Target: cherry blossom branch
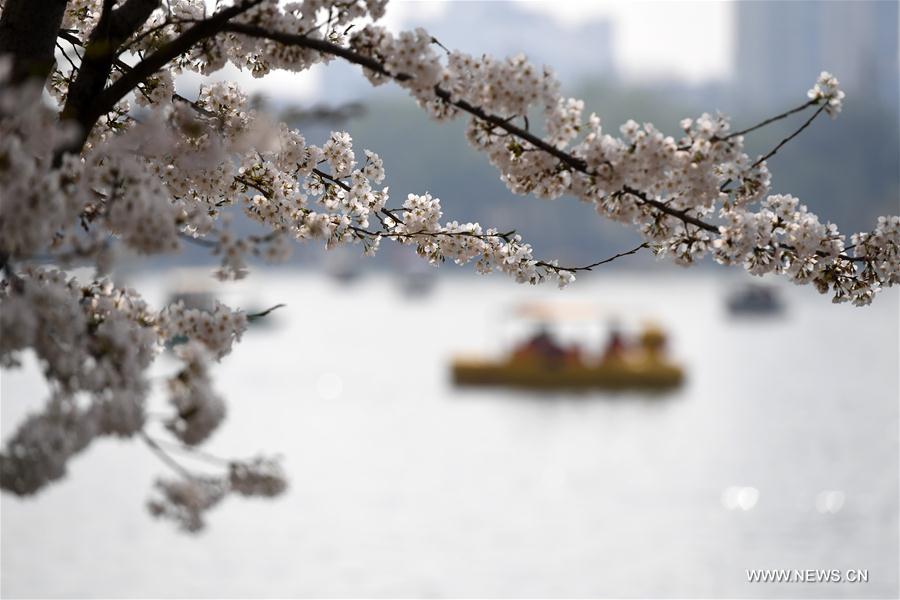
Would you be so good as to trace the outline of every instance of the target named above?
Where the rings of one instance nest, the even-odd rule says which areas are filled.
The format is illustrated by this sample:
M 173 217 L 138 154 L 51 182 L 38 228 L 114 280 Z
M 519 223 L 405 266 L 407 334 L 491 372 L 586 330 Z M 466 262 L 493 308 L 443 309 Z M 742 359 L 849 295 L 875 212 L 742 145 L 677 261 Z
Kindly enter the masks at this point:
M 502 240 L 508 243 L 515 232 L 480 234 L 464 231 L 432 231 L 396 232 L 388 230 L 372 231 L 351 225 L 350 229 L 360 236 L 375 238 L 383 238 L 400 240 L 405 239 L 430 238 L 471 238 L 483 240 Z M 583 271 L 591 271 L 596 267 L 609 263 L 619 258 L 635 254 L 641 250 L 650 246 L 647 241 L 630 250 L 619 253 L 611 257 L 583 266 L 560 266 L 550 262 L 541 260 L 533 263 L 537 266 L 556 271 L 563 271 L 572 273 Z
M 718 226 L 711 224 L 689 214 L 687 209 L 683 210 L 675 209 L 663 202 L 649 197 L 646 193 L 626 185 L 620 192 L 614 192 L 614 194 L 627 194 L 635 197 L 639 199 L 640 203 L 651 206 L 664 213 L 677 218 L 683 222 L 717 234 L 719 230 Z
M 777 144 L 774 148 L 764 155 L 762 155 L 751 165 L 751 169 L 759 166 L 773 156 L 786 144 L 802 132 L 824 111 L 828 109 L 828 103 L 824 102 L 820 107 L 813 115 L 796 130 Z M 797 112 L 809 106 L 817 104 L 819 100 L 811 100 L 801 106 L 782 114 L 778 118 L 774 118 L 753 127 L 751 130 L 778 119 Z M 720 185 L 719 190 L 723 192 L 729 192 L 728 186 L 734 181 L 730 177 Z M 730 135 L 723 139 L 731 139 L 735 135 Z
M 470 238 L 484 240 L 490 240 L 501 239 L 508 242 L 509 233 L 483 234 L 478 234 L 466 231 L 427 231 L 423 230 L 411 232 L 403 232 L 386 230 L 372 231 L 356 226 L 350 226 L 349 228 L 361 237 L 382 238 L 394 239 L 399 240 L 404 239 L 431 238 L 452 238 L 456 237 L 461 238 Z M 397 219 L 393 215 L 389 215 L 394 219 Z M 402 225 L 402 220 L 398 222 Z
M 284 44 L 308 48 L 339 57 L 400 82 L 412 80 L 412 76 L 404 73 L 391 73 L 378 61 L 324 40 L 312 38 L 301 35 L 267 30 L 261 27 L 240 23 L 229 23 L 223 26 L 223 31 L 268 39 Z M 531 133 L 513 124 L 511 120 L 487 113 L 481 109 L 463 100 L 453 100 L 451 93 L 435 85 L 434 93 L 440 99 L 527 142 L 553 156 L 572 169 L 588 175 L 597 175 L 584 160 L 557 148 Z M 648 197 L 645 193 L 626 186 L 623 191 L 640 198 L 641 202 L 651 206 L 664 213 L 711 232 L 717 232 L 719 227 L 688 214 L 686 210 L 674 209 L 659 201 Z
M 267 39 L 286 45 L 302 47 L 339 57 L 399 82 L 411 81 L 413 77 L 405 73 L 392 73 L 377 60 L 325 40 L 285 32 L 273 31 L 254 25 L 230 22 L 223 26 L 222 31 Z M 587 162 L 554 146 L 529 132 L 513 124 L 512 119 L 493 115 L 461 99 L 454 99 L 451 93 L 435 84 L 434 89 L 435 96 L 445 102 L 520 139 L 553 156 L 569 168 L 590 176 L 597 176 L 596 172 L 588 167 Z M 799 128 L 769 152 L 754 163 L 753 167 L 758 166 L 808 127 L 829 105 L 828 101 L 817 98 L 812 98 L 801 105 L 770 118 L 748 128 L 718 139 L 725 140 L 751 132 L 817 104 L 821 104 L 818 110 Z M 718 226 L 690 214 L 690 209 L 678 209 L 651 197 L 642 191 L 626 185 L 617 194 L 627 194 L 637 199 L 640 203 L 708 232 L 718 234 L 720 230 Z M 867 257 L 850 257 L 842 253 L 837 258 L 853 262 L 865 262 Z M 823 252 L 817 252 L 821 256 L 828 256 Z
M 317 168 L 313 168 L 312 172 L 321 178 L 327 181 L 340 187 L 346 191 L 350 191 L 350 186 L 344 182 L 324 172 Z
M 270 31 L 253 25 L 223 21 L 219 30 L 269 39 L 283 44 L 300 46 L 337 56 L 401 82 L 409 80 L 413 77 L 403 73 L 392 74 L 378 61 L 324 40 L 308 37 L 304 35 Z M 589 175 L 595 175 L 585 161 L 553 146 L 530 132 L 514 125 L 511 118 L 503 118 L 490 114 L 463 100 L 454 100 L 447 91 L 435 85 L 434 92 L 438 98 L 533 145 L 537 148 L 552 155 L 570 168 Z M 646 193 L 628 186 L 623 186 L 622 191 L 637 199 L 641 203 L 706 231 L 718 233 L 719 227 L 690 214 L 688 209 L 676 209 L 663 202 L 649 197 Z M 763 121 L 753 126 L 718 139 L 726 140 L 758 129 L 818 103 L 815 98 L 806 103 Z M 781 142 L 771 151 L 756 161 L 753 166 L 757 166 L 775 154 L 778 150 L 808 127 L 817 116 L 828 106 L 824 102 L 817 111 L 797 130 Z M 316 174 L 348 191 L 350 186 L 316 169 Z
M 467 232 L 457 232 L 452 234 L 447 232 L 428 232 L 406 233 L 378 232 L 372 232 L 355 227 L 351 228 L 358 233 L 371 236 L 400 238 L 405 237 L 412 238 L 418 236 L 449 236 L 456 235 L 464 237 L 473 237 L 483 239 L 494 238 L 498 237 L 508 242 L 510 237 L 516 231 L 490 235 L 478 235 Z M 576 272 L 583 271 L 590 271 L 595 267 L 603 265 L 625 256 L 632 255 L 645 248 L 649 247 L 649 243 L 645 242 L 630 250 L 619 253 L 611 257 L 588 265 L 576 267 L 561 267 L 545 261 L 538 261 L 536 265 L 560 271 Z M 349 192 L 350 187 L 344 182 L 329 175 L 318 169 L 313 169 L 313 173 Z M 404 210 L 402 209 L 388 209 L 382 210 L 391 218 L 399 220 L 395 215 L 391 214 L 394 210 Z M 690 220 L 689 214 L 685 216 Z

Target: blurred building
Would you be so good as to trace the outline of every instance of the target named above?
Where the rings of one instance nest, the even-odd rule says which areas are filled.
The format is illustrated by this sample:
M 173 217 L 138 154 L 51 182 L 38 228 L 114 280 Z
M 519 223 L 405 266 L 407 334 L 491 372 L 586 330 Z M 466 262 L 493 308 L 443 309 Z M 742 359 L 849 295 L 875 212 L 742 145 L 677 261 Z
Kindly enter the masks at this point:
M 779 106 L 806 90 L 821 70 L 829 70 L 837 76 L 848 95 L 863 94 L 879 96 L 870 100 L 892 105 L 897 101 L 897 85 L 881 85 L 886 81 L 896 81 L 898 74 L 898 3 L 894 1 L 849 0 L 831 1 L 755 1 L 743 0 L 735 6 L 735 91 L 739 100 L 747 106 L 766 108 Z
M 525 51 L 533 63 L 551 65 L 564 84 L 575 85 L 580 78 L 611 79 L 615 71 L 615 59 L 613 47 L 614 27 L 607 19 L 591 19 L 576 27 L 565 27 L 539 13 L 525 10 L 514 2 L 500 1 L 496 2 L 446 2 L 444 12 L 430 20 L 416 20 L 449 48 L 463 51 L 479 56 L 484 53 L 500 57 L 515 55 Z

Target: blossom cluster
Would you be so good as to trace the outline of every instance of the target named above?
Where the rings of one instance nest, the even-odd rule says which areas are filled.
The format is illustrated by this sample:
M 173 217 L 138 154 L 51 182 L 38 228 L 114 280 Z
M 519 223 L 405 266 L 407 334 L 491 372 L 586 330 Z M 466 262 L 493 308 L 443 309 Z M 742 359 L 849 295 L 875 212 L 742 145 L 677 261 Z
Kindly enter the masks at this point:
M 188 532 L 197 532 L 205 527 L 204 513 L 218 504 L 227 495 L 227 487 L 221 479 L 212 477 L 195 477 L 175 479 L 159 479 L 156 483 L 157 496 L 148 501 L 148 508 L 153 516 L 170 519 L 178 523 L 179 527 Z
M 454 221 L 441 225 L 439 221 L 442 215 L 440 200 L 428 194 L 421 195 L 410 194 L 401 209 L 402 217 L 389 216 L 385 218 L 386 236 L 396 238 L 401 244 L 416 244 L 417 254 L 426 257 L 433 265 L 447 259 L 462 265 L 474 260 L 476 272 L 485 274 L 496 270 L 511 275 L 517 282 L 536 284 L 548 279 L 555 280 L 561 289 L 576 279 L 572 270 L 559 268 L 555 262 L 540 261 L 534 258 L 532 247 L 523 241 L 520 235 L 512 233 L 502 233 L 493 228 L 485 230 L 477 223 L 461 223 Z
M 218 192 L 242 203 L 245 215 L 272 230 L 270 235 L 238 239 L 222 228 L 217 235 L 215 253 L 222 256 L 221 278 L 241 278 L 247 271 L 246 255 L 254 254 L 275 262 L 291 255 L 288 240 L 323 240 L 329 248 L 344 244 L 362 243 L 367 254 L 374 254 L 384 237 L 405 243 L 420 242 L 418 252 L 434 264 L 447 259 L 462 264 L 480 256 L 477 271 L 486 273 L 496 270 L 511 274 L 519 281 L 540 282 L 550 274 L 563 285 L 575 279 L 572 273 L 533 258 L 530 246 L 521 243 L 520 237 L 504 240 L 492 229 L 485 234 L 477 223 L 460 226 L 454 222 L 442 227 L 431 217 L 440 218 L 439 203 L 429 195 L 411 195 L 401 209 L 388 210 L 389 191 L 387 187 L 378 188 L 386 176 L 383 161 L 376 152 L 366 149 L 359 160 L 348 132 L 333 131 L 322 146 L 309 145 L 299 132 L 281 125 L 273 129 L 275 140 L 271 147 L 241 153 L 232 165 L 216 165 L 216 175 L 231 175 L 233 183 Z M 261 118 L 248 108 L 246 98 L 238 95 L 225 83 L 202 89 L 203 108 L 221 115 L 220 120 L 234 120 L 240 114 L 241 128 L 249 128 L 247 122 L 257 123 Z M 384 228 L 375 232 L 368 229 L 372 220 L 377 218 Z
M 226 413 L 226 406 L 224 401 L 213 389 L 207 361 L 208 352 L 201 342 L 191 341 L 178 348 L 178 356 L 184 363 L 184 368 L 169 380 L 170 401 L 175 409 L 175 414 L 167 421 L 166 426 L 176 438 L 188 445 L 193 446 L 205 441 L 218 427 L 224 420 Z
M 827 71 L 823 71 L 812 88 L 807 92 L 807 96 L 814 101 L 823 103 L 824 109 L 830 116 L 835 117 L 840 113 L 845 93 L 839 87 L 839 80 Z
M 29 268 L 0 288 L 0 364 L 7 367 L 17 364 L 23 351 L 32 349 L 42 364 L 45 376 L 54 390 L 44 412 L 33 415 L 24 422 L 0 455 L 0 486 L 20 494 L 33 494 L 47 483 L 64 475 L 66 463 L 71 456 L 87 447 L 95 437 L 107 435 L 132 436 L 143 428 L 146 418 L 144 407 L 149 386 L 146 371 L 158 349 L 158 341 L 153 314 L 135 293 L 104 282 L 81 286 L 58 270 Z
M 173 344 L 184 367 L 168 380 L 166 391 L 174 413 L 164 424 L 176 439 L 190 446 L 204 441 L 221 423 L 226 412 L 223 400 L 214 392 L 208 370 L 209 362 L 225 356 L 246 327 L 247 316 L 218 305 L 209 313 L 175 304 L 155 312 L 132 290 L 119 288 L 104 280 L 82 285 L 58 269 L 29 267 L 2 283 L 0 294 L 0 365 L 14 367 L 25 350 L 34 350 L 53 391 L 43 411 L 28 416 L 0 453 L 0 488 L 22 495 L 32 494 L 66 474 L 68 461 L 101 436 L 133 437 L 144 436 L 148 425 L 147 403 L 151 388 L 148 372 L 152 362 L 166 344 Z M 273 496 L 285 488 L 276 481 L 283 475 L 269 459 L 257 459 L 242 464 L 239 474 L 229 472 L 230 487 L 245 495 Z
M 221 476 L 197 475 L 175 479 L 159 479 L 155 484 L 157 494 L 148 501 L 148 507 L 152 515 L 174 521 L 183 530 L 189 532 L 198 532 L 205 527 L 205 513 L 216 506 L 231 493 L 243 496 L 272 497 L 282 494 L 287 488 L 286 476 L 279 461 L 271 458 L 258 457 L 245 461 L 233 461 L 228 464 L 227 473 Z

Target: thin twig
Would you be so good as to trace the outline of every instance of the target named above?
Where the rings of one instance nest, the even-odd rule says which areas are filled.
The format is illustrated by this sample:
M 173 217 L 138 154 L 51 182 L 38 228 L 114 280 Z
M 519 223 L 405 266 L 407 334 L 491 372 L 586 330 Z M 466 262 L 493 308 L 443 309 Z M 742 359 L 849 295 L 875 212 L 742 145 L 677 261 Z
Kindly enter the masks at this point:
M 66 60 L 70 65 L 72 70 L 70 73 L 69 79 L 71 79 L 71 74 L 77 71 L 77 67 L 68 55 L 62 45 L 56 42 L 56 46 L 60 51 Z
M 828 104 L 826 101 L 815 112 L 804 124 L 790 135 L 782 140 L 782 141 L 769 152 L 755 161 L 751 166 L 751 168 L 758 166 L 763 162 L 775 155 L 779 149 L 803 131 L 827 108 Z
M 268 315 L 275 310 L 288 306 L 282 302 L 260 312 L 255 313 L 247 315 L 248 321 L 252 321 L 257 320 L 263 318 Z
M 139 434 L 143 440 L 165 464 L 187 479 L 194 480 L 195 476 L 187 469 L 175 460 L 152 438 L 142 430 Z
M 232 461 L 220 457 L 194 447 L 179 443 L 157 438 L 149 438 L 159 446 L 180 452 L 188 456 L 205 460 L 218 465 L 230 465 Z
M 741 136 L 761 128 L 765 126 L 785 118 L 793 114 L 803 110 L 818 103 L 818 99 L 811 99 L 803 104 L 773 117 L 768 118 L 755 125 L 739 131 L 734 132 L 722 138 L 714 138 L 718 140 L 728 140 L 738 136 Z
M 582 271 L 591 271 L 595 267 L 603 265 L 622 257 L 635 254 L 641 250 L 649 247 L 649 242 L 644 242 L 632 249 L 624 252 L 619 253 L 613 256 L 597 262 L 588 265 L 577 267 L 561 267 L 542 261 L 536 263 L 541 266 L 561 271 L 575 272 Z

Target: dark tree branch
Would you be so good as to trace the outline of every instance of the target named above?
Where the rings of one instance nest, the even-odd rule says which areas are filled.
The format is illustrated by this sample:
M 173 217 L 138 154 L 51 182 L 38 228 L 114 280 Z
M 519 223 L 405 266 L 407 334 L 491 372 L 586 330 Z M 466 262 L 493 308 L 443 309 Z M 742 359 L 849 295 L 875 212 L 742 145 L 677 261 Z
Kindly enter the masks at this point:
M 350 186 L 344 182 L 316 168 L 311 171 L 321 178 L 330 182 L 340 187 L 346 191 L 350 191 Z
M 189 99 L 178 93 L 173 93 L 172 99 L 178 101 L 188 104 L 196 111 L 206 117 L 216 117 L 215 113 L 205 109 L 197 102 Z M 60 30 L 59 37 L 76 47 L 84 47 L 83 42 L 76 36 L 66 30 Z M 132 67 L 120 59 L 115 58 L 113 62 L 113 66 L 123 73 L 130 71 Z M 76 67 L 73 63 L 73 69 Z
M 677 218 L 686 224 L 690 224 L 710 232 L 718 233 L 719 230 L 717 226 L 706 222 L 696 217 L 689 214 L 687 210 L 681 210 L 672 208 L 665 203 L 651 198 L 644 192 L 626 185 L 623 188 L 623 192 L 635 197 L 643 204 L 649 205 L 664 213 Z
M 84 45 L 83 41 L 75 35 L 69 30 L 61 29 L 58 33 L 58 37 L 68 42 L 76 47 L 83 47 Z
M 222 10 L 207 19 L 199 21 L 181 35 L 136 64 L 118 80 L 98 94 L 87 110 L 82 114 L 79 121 L 83 128 L 81 140 L 66 151 L 78 151 L 83 145 L 90 131 L 98 119 L 112 108 L 136 87 L 172 60 L 188 51 L 196 44 L 219 33 L 229 20 L 259 4 L 263 0 L 248 0 Z
M 126 0 L 112 12 L 110 21 L 108 34 L 111 39 L 122 40 L 116 47 L 117 50 L 124 41 L 138 30 L 147 20 L 153 11 L 160 6 L 160 0 Z
M 86 136 L 92 123 L 88 123 L 91 105 L 103 89 L 110 75 L 119 48 L 147 19 L 160 4 L 160 0 L 127 0 L 115 10 L 112 9 L 112 0 L 105 0 L 98 23 L 90 35 L 85 47 L 84 55 L 76 77 L 69 89 L 61 115 L 62 119 L 75 121 L 83 128 Z

